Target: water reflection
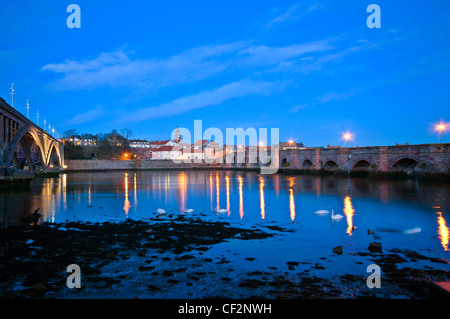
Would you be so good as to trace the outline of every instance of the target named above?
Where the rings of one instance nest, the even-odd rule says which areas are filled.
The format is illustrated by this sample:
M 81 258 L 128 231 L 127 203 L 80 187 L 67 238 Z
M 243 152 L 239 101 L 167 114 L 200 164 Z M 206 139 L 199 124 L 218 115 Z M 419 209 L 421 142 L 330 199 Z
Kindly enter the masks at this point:
M 239 210 L 240 218 L 242 219 L 244 215 L 244 211 L 243 196 L 243 178 L 239 175 L 238 174 L 239 188 Z
M 123 209 L 125 212 L 126 217 L 128 217 L 128 213 L 130 208 L 130 204 L 128 196 L 128 173 L 125 173 L 124 183 L 125 193 L 125 197 Z
M 219 211 L 220 209 L 220 187 L 219 176 L 219 172 L 216 172 L 216 211 Z
M 351 178 L 350 180 L 333 177 L 315 176 L 258 175 L 254 172 L 216 171 L 145 171 L 141 172 L 122 172 L 62 174 L 60 178 L 36 178 L 28 190 L 15 191 L 15 190 L 0 191 L 0 222 L 4 227 L 19 222 L 23 215 L 31 213 L 38 208 L 42 216 L 41 222 L 62 222 L 73 219 L 82 220 L 104 219 L 122 217 L 129 218 L 131 206 L 134 205 L 133 215 L 144 217 L 159 207 L 167 209 L 175 208 L 186 212 L 188 199 L 196 212 L 207 214 L 220 208 L 220 196 L 225 209 L 225 195 L 228 218 L 244 219 L 244 192 L 246 203 L 245 216 L 247 221 L 258 220 L 270 221 L 301 220 L 307 222 L 309 215 L 313 216 L 316 207 L 326 207 L 335 211 L 342 209 L 342 202 L 347 223 L 336 227 L 342 236 L 357 238 L 361 234 L 354 231 L 355 207 L 358 207 L 358 227 L 363 228 L 370 228 L 378 226 L 397 228 L 401 225 L 411 223 L 419 225 L 424 230 L 420 238 L 431 242 L 441 250 L 449 251 L 450 232 L 448 219 L 450 184 L 419 182 L 399 181 L 377 180 Z M 406 235 L 410 237 L 403 240 L 412 240 L 413 235 Z M 430 229 L 431 233 L 426 234 L 426 229 Z M 349 192 L 350 185 L 352 193 L 350 198 Z M 323 227 L 318 224 L 310 227 Z
M 350 235 L 351 236 L 352 235 L 353 227 L 353 216 L 355 211 L 353 208 L 350 196 L 346 196 L 344 200 L 344 214 L 345 212 L 348 227 L 347 228 L 346 233 Z
M 446 222 L 442 215 L 442 212 L 437 212 L 438 218 L 438 223 L 439 227 L 438 232 L 438 236 L 445 251 L 447 251 L 449 250 L 448 246 L 449 242 L 449 229 L 446 225 Z
M 136 212 L 137 206 L 137 180 L 136 173 L 134 173 L 134 178 L 133 182 L 134 186 L 134 209 Z
M 295 219 L 295 210 L 294 195 L 292 187 L 291 189 L 290 187 L 289 192 L 290 193 L 289 197 L 290 215 L 291 221 L 294 221 Z
M 260 175 L 260 203 L 261 215 L 261 219 L 265 219 L 265 210 L 264 193 L 264 180 Z
M 228 174 L 225 178 L 226 182 L 226 188 L 227 204 L 227 208 L 226 208 L 229 216 L 231 212 L 230 207 L 230 180 Z
M 181 199 L 181 206 L 180 208 L 182 212 L 186 211 L 187 207 L 186 202 L 187 181 L 186 180 L 187 178 L 185 173 L 183 172 L 181 172 L 179 176 L 180 189 Z

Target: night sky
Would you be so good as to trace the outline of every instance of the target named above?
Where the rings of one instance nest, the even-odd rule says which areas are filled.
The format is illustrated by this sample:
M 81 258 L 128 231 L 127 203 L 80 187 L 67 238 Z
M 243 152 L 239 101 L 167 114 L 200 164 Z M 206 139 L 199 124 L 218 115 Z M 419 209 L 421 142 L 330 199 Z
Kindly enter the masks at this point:
M 279 128 L 280 141 L 292 139 L 310 146 L 344 145 L 342 135 L 346 130 L 354 134 L 349 146 L 372 146 L 402 143 L 418 144 L 439 142 L 439 137 L 432 126 L 440 121 L 450 120 L 449 102 L 450 98 L 450 1 L 428 1 L 359 1 L 132 1 L 43 0 L 39 1 L 0 1 L 0 96 L 11 104 L 10 86 L 14 81 L 14 107 L 26 114 L 26 100 L 30 102 L 30 118 L 36 122 L 36 110 L 60 133 L 70 129 L 93 134 L 128 128 L 133 131 L 133 138 L 167 139 L 177 125 L 193 131 L 194 120 L 202 120 L 203 128 L 216 127 L 225 132 L 225 128 Z M 366 8 L 373 2 L 381 7 L 381 28 L 368 29 Z M 75 2 L 81 9 L 81 28 L 68 28 L 66 7 Z M 450 138 L 448 133 L 442 138 L 445 143 Z

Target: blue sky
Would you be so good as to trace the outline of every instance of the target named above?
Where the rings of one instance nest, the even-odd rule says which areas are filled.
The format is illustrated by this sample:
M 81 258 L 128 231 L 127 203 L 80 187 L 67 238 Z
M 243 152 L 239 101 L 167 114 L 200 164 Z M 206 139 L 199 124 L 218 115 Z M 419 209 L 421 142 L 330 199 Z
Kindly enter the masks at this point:
M 194 120 L 203 120 L 203 128 L 216 127 L 225 132 L 225 128 L 279 128 L 281 140 L 295 139 L 309 146 L 343 145 L 342 133 L 348 130 L 353 133 L 352 146 L 385 145 L 408 142 L 415 144 L 440 141 L 431 126 L 440 120 L 450 120 L 449 104 L 450 96 L 450 1 L 342 1 L 126 1 L 45 0 L 41 1 L 0 1 L 0 96 L 10 103 L 10 85 L 14 81 L 14 106 L 25 114 L 26 100 L 30 100 L 30 118 L 36 120 L 36 110 L 60 132 L 74 128 L 82 132 L 95 133 L 127 128 L 132 130 L 134 138 L 166 139 L 177 125 L 193 131 Z M 66 7 L 73 2 L 81 7 L 81 29 L 68 29 Z M 368 29 L 366 7 L 373 2 L 381 7 L 381 29 Z

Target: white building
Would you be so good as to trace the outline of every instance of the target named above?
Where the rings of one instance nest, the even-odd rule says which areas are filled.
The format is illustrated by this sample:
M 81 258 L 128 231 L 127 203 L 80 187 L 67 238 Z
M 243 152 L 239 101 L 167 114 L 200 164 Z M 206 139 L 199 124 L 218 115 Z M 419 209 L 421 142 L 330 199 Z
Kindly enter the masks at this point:
M 152 155 L 152 159 L 161 160 L 166 160 L 181 159 L 182 157 L 182 150 L 180 147 L 166 146 L 161 146 L 161 147 L 153 149 Z

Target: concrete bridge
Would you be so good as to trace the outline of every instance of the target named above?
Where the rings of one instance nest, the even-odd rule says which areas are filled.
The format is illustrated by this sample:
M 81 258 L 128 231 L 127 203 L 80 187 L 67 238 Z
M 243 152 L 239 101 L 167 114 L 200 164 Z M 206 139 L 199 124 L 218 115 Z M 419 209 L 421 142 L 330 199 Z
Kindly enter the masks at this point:
M 280 150 L 279 156 L 280 164 L 280 168 L 285 168 L 305 170 L 344 171 L 352 170 L 350 171 L 383 172 L 389 173 L 396 172 L 409 174 L 418 173 L 445 174 L 450 174 L 450 143 L 436 144 L 405 145 L 370 147 L 347 147 L 311 148 L 296 150 Z
M 4 99 L 0 98 L 0 164 L 9 167 L 12 165 L 18 169 L 35 173 L 42 173 L 57 172 L 61 171 L 64 165 L 64 159 L 63 144 L 56 139 L 17 110 L 10 106 Z

